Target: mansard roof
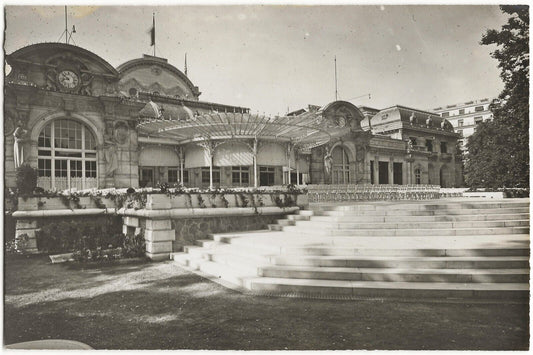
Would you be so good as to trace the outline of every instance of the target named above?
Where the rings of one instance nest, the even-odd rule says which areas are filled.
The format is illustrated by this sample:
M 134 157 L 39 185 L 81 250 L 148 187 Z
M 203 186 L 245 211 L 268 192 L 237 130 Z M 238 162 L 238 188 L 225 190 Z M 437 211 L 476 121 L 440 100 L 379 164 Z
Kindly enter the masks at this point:
M 417 109 L 399 105 L 396 105 L 382 110 L 372 117 L 370 122 L 372 129 L 375 129 L 379 131 L 379 126 L 390 126 L 393 124 L 403 127 L 421 127 L 435 129 L 450 132 L 455 132 L 450 122 L 438 115 L 432 112 Z

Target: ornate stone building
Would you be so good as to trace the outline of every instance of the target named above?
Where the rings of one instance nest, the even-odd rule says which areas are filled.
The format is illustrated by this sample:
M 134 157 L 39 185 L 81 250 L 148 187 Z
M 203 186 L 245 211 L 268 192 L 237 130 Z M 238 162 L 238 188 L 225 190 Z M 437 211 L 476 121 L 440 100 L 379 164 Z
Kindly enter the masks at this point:
M 300 110 L 291 115 L 271 117 L 250 114 L 248 108 L 201 101 L 199 89 L 180 71 L 162 58 L 145 55 L 114 68 L 102 58 L 80 47 L 59 43 L 41 43 L 22 48 L 5 57 L 12 70 L 5 79 L 5 182 L 8 187 L 14 186 L 16 165 L 27 163 L 38 169 L 38 185 L 45 189 L 84 189 L 89 188 L 154 186 L 158 183 L 167 182 L 201 187 L 278 185 L 288 183 L 365 184 L 427 184 L 456 185 L 461 181 L 455 158 L 455 143 L 457 136 L 447 121 L 431 113 L 399 106 L 381 110 L 364 107 L 358 108 L 349 102 L 337 101 L 323 107 L 311 106 L 309 110 Z

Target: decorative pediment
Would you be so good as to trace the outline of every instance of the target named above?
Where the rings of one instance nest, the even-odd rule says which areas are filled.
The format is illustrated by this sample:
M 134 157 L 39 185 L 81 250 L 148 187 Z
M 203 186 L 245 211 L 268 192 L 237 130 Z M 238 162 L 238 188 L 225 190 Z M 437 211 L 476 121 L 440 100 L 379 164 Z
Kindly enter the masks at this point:
M 360 110 L 354 105 L 345 101 L 336 101 L 327 105 L 319 111 L 323 119 L 322 124 L 329 128 L 345 128 L 355 132 L 358 131 L 362 131 L 361 122 L 364 118 L 364 116 Z

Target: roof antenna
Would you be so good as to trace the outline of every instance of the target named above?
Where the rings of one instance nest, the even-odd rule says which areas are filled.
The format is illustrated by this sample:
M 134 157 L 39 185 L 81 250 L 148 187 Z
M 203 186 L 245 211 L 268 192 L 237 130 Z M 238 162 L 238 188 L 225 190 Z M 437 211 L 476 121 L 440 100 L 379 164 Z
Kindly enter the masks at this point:
M 72 26 L 72 30 L 70 33 L 68 30 L 68 23 L 67 10 L 67 6 L 64 6 L 65 18 L 65 29 L 62 33 L 58 40 L 58 42 L 60 41 L 64 34 L 65 38 L 65 44 L 69 44 L 70 40 L 71 40 L 75 43 L 71 36 L 75 33 L 76 33 L 76 30 L 74 25 Z

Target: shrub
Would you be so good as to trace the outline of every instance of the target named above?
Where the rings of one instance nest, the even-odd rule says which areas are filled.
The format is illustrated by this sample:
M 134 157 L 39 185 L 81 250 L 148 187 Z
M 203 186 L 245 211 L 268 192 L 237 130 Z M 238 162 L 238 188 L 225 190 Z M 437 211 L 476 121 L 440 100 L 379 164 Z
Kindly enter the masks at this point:
M 72 252 L 78 250 L 102 248 L 114 248 L 122 246 L 123 242 L 122 227 L 121 218 L 106 217 L 104 220 L 100 219 L 94 220 L 81 220 L 61 221 L 48 224 L 42 227 L 37 232 L 37 237 L 38 249 L 44 252 L 51 253 L 59 253 Z
M 140 257 L 145 255 L 145 241 L 143 233 L 132 236 L 125 236 L 123 243 L 122 250 L 122 255 L 125 257 Z
M 20 234 L 13 239 L 8 241 L 6 241 L 6 250 L 8 253 L 17 254 L 24 253 L 28 245 L 29 241 L 29 236 L 26 234 Z
M 37 170 L 33 168 L 27 164 L 24 164 L 17 168 L 16 175 L 16 183 L 19 194 L 26 195 L 31 195 L 33 192 L 37 185 Z

